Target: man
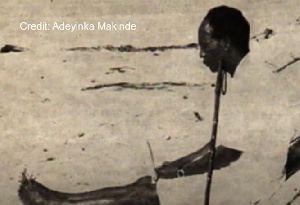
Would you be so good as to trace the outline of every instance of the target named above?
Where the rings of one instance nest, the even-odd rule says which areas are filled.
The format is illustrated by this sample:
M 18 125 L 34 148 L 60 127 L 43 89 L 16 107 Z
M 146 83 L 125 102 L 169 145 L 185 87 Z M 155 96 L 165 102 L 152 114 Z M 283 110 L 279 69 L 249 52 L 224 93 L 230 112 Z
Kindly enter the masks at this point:
M 211 9 L 205 17 L 200 26 L 198 32 L 198 41 L 200 48 L 200 57 L 204 59 L 204 64 L 209 67 L 212 72 L 218 72 L 219 62 L 222 61 L 223 69 L 227 72 L 233 77 L 236 69 L 239 63 L 245 55 L 249 52 L 249 48 L 250 28 L 249 24 L 240 11 L 236 9 L 225 6 L 222 6 Z
M 239 10 L 225 6 L 220 6 L 210 10 L 201 23 L 198 32 L 198 38 L 200 49 L 200 58 L 204 58 L 203 62 L 213 72 L 217 72 L 219 68 L 220 64 L 222 64 L 222 69 L 228 73 L 233 77 L 237 67 L 242 59 L 249 51 L 250 27 L 248 22 Z M 161 166 L 155 169 L 159 178 L 171 178 L 197 174 L 201 174 L 208 171 L 208 163 L 207 154 L 209 150 L 209 143 L 200 149 L 190 154 L 180 158 L 172 162 L 166 162 Z M 226 148 L 225 150 L 228 156 L 223 158 L 221 152 L 217 150 L 217 160 L 220 164 L 219 168 L 221 168 L 228 165 L 239 158 L 240 153 Z

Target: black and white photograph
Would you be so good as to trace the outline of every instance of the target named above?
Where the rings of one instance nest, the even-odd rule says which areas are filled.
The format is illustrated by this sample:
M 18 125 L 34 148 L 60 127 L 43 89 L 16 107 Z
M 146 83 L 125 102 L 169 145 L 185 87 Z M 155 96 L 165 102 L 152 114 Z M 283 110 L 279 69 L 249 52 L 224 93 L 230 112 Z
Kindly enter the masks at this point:
M 5 0 L 1 3 L 0 15 L 0 205 L 219 205 L 300 205 L 300 5 L 298 0 L 148 0 Z

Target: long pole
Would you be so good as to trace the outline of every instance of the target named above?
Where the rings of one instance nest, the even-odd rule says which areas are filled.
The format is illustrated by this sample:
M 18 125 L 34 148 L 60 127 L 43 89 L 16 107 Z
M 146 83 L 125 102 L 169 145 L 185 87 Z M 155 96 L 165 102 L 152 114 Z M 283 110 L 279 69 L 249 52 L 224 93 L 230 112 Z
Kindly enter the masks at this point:
M 221 94 L 223 82 L 223 73 L 222 66 L 221 62 L 219 62 L 219 68 L 217 77 L 216 82 L 215 93 L 214 112 L 213 121 L 212 132 L 210 142 L 210 153 L 209 164 L 209 168 L 207 176 L 207 180 L 205 194 L 205 205 L 209 205 L 210 197 L 210 193 L 212 180 L 213 174 L 214 164 L 216 149 L 215 145 L 216 145 L 217 134 L 218 126 L 218 119 L 220 103 Z

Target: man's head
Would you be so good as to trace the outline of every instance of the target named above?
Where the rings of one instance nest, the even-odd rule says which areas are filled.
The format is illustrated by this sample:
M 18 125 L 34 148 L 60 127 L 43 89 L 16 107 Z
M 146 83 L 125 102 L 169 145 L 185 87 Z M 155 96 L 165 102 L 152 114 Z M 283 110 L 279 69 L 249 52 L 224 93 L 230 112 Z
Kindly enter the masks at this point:
M 198 32 L 198 37 L 200 49 L 200 57 L 204 59 L 204 64 L 208 66 L 212 72 L 216 72 L 219 66 L 219 62 L 222 61 L 223 66 L 225 70 L 233 76 L 237 66 L 242 58 L 249 52 L 249 48 L 250 28 L 249 24 L 245 18 L 239 10 L 225 6 L 222 6 L 211 9 L 205 17 L 200 26 Z

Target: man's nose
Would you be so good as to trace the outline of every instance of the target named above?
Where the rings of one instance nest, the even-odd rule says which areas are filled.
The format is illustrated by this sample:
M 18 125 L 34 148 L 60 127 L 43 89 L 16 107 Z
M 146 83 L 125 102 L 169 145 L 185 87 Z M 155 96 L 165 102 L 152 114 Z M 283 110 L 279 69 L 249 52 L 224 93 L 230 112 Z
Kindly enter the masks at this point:
M 200 56 L 199 54 L 200 58 L 204 58 L 205 56 L 205 52 L 202 50 L 200 50 Z

